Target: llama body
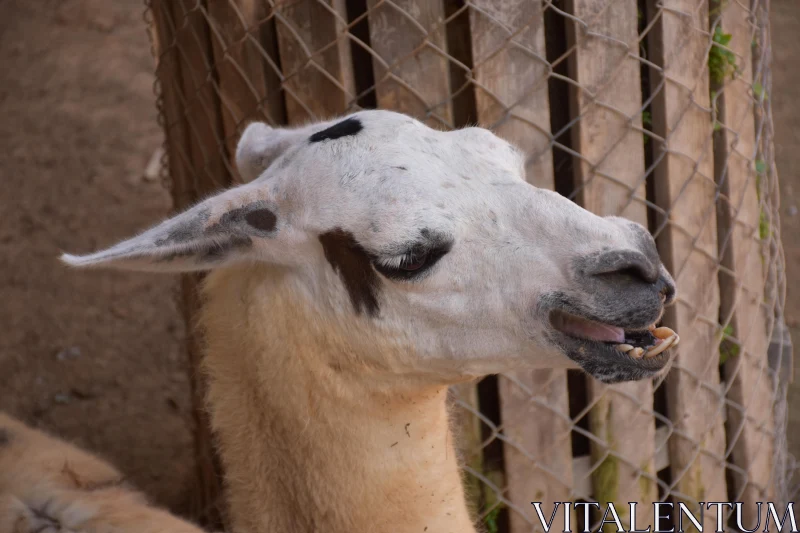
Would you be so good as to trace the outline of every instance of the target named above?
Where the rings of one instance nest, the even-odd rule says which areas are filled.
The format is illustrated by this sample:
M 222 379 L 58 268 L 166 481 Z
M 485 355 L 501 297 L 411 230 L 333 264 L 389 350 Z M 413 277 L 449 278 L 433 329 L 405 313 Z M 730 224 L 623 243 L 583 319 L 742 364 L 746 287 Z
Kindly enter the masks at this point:
M 0 412 L 0 533 L 200 533 L 200 529 L 148 504 L 144 496 L 128 486 L 120 472 L 104 461 L 71 445 L 28 427 Z
M 579 367 L 606 383 L 652 377 L 666 370 L 677 335 L 666 328 L 652 329 L 675 294 L 674 284 L 660 263 L 652 237 L 641 226 L 617 217 L 597 217 L 554 193 L 534 188 L 525 182 L 521 152 L 482 128 L 437 132 L 408 117 L 386 111 L 366 111 L 341 120 L 278 131 L 262 124 L 249 125 L 238 146 L 237 164 L 247 184 L 221 193 L 140 235 L 104 251 L 82 257 L 64 256 L 68 264 L 172 272 L 209 270 L 201 326 L 207 342 L 204 366 L 209 378 L 209 405 L 224 467 L 233 532 L 475 532 L 465 501 L 444 400 L 449 385 L 518 368 Z

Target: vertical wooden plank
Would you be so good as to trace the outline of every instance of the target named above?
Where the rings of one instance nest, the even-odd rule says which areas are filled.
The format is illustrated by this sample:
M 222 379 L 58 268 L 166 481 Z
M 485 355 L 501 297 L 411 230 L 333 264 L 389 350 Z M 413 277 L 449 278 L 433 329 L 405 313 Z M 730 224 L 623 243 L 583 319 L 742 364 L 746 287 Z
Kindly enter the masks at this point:
M 472 35 L 473 73 L 478 119 L 482 126 L 492 128 L 500 136 L 516 144 L 528 154 L 527 179 L 534 185 L 550 189 L 554 188 L 550 134 L 550 118 L 547 79 L 550 71 L 546 59 L 542 0 L 474 0 L 470 3 L 470 22 Z
M 536 186 L 553 189 L 554 185 L 549 129 L 550 121 L 542 2 L 538 0 L 474 0 L 469 3 L 472 39 L 473 73 L 478 122 L 525 151 L 528 158 L 526 179 Z M 514 505 L 509 514 L 512 533 L 531 531 L 538 522 L 530 501 L 542 502 L 546 514 L 551 511 L 555 502 L 571 500 L 572 462 L 566 371 L 560 369 L 510 373 L 500 377 L 498 382 L 502 412 L 503 430 L 508 440 L 504 446 L 507 498 Z M 564 530 L 563 513 L 558 513 L 552 530 Z
M 510 514 L 510 533 L 517 533 L 542 530 L 530 501 L 542 502 L 542 509 L 548 519 L 556 502 L 574 501 L 571 444 L 572 423 L 569 417 L 567 380 L 566 371 L 558 369 L 542 369 L 533 371 L 508 373 L 498 377 L 502 413 L 503 431 L 507 438 L 504 447 L 507 492 L 505 496 L 513 505 Z M 563 507 L 560 507 L 551 531 L 565 531 Z M 574 528 L 576 523 L 574 513 L 570 521 Z
M 187 0 L 172 1 L 152 0 L 151 7 L 156 27 L 159 58 L 157 74 L 161 89 L 162 107 L 174 207 L 180 211 L 230 182 L 223 137 L 224 133 L 217 95 L 211 80 L 211 46 L 206 19 L 198 7 Z M 196 486 L 193 491 L 196 518 L 208 527 L 219 528 L 223 522 L 221 467 L 215 451 L 205 404 L 206 385 L 200 365 L 202 343 L 199 334 L 194 328 L 196 313 L 200 306 L 197 289 L 202 279 L 200 275 L 191 274 L 182 276 L 182 310 L 187 326 L 187 349 L 192 396 L 196 469 Z
M 287 117 L 290 124 L 297 124 L 330 118 L 346 113 L 356 105 L 355 85 L 351 55 L 350 42 L 346 32 L 347 22 L 345 0 L 275 0 L 275 22 L 282 70 L 285 78 L 283 85 L 285 92 Z
M 264 121 L 274 126 L 285 124 L 285 106 L 282 93 L 275 32 L 267 5 L 255 0 L 223 0 L 209 2 L 208 7 L 216 73 L 219 85 L 219 96 L 225 133 L 225 140 L 229 157 L 233 157 L 241 131 L 247 122 L 254 120 Z M 234 175 L 234 181 L 241 183 L 232 158 L 229 162 Z
M 647 11 L 658 16 L 649 35 L 651 58 L 658 67 L 651 69 L 651 85 L 656 92 L 653 102 L 653 131 L 665 139 L 654 147 L 657 164 L 654 175 L 656 203 L 668 213 L 668 224 L 656 232 L 663 262 L 676 279 L 678 291 L 677 303 L 666 311 L 664 323 L 681 334 L 681 340 L 675 363 L 667 378 L 667 409 L 674 426 L 668 442 L 672 482 L 678 498 L 690 505 L 695 501 L 727 501 L 724 464 L 725 440 L 722 417 L 724 408 L 719 388 L 717 323 L 719 307 L 718 258 L 712 135 L 707 64 L 708 34 L 708 3 L 704 0 L 650 0 Z
M 442 0 L 396 0 L 392 2 L 368 0 L 371 47 L 378 56 L 373 58 L 376 94 L 379 107 L 396 110 L 421 119 L 433 128 L 454 127 L 448 61 L 446 55 L 445 12 Z
M 761 212 L 755 162 L 757 152 L 752 94 L 752 42 L 754 31 L 748 3 L 726 2 L 721 6 L 722 12 L 720 21 L 723 32 L 732 36 L 728 47 L 736 56 L 735 62 L 738 70 L 732 79 L 726 80 L 719 92 L 720 127 L 716 140 L 718 182 L 725 199 L 719 207 L 719 235 L 721 252 L 725 265 L 733 271 L 733 276 L 722 273 L 720 277 L 721 299 L 721 323 L 727 323 L 738 344 L 725 352 L 728 358 L 724 365 L 724 373 L 729 386 L 727 427 L 728 445 L 732 452 L 730 460 L 737 468 L 732 470 L 735 493 L 730 495 L 733 501 L 741 501 L 748 512 L 744 523 L 747 528 L 755 519 L 756 502 L 771 501 L 775 496 L 775 484 L 771 479 L 774 454 L 772 405 L 775 394 L 768 371 L 768 353 L 767 318 L 763 305 L 765 276 L 760 232 L 769 229 L 761 227 Z
M 572 0 L 570 10 L 582 23 L 576 23 L 570 34 L 574 55 L 570 64 L 572 77 L 579 86 L 573 90 L 573 116 L 579 116 L 579 121 L 572 131 L 573 148 L 583 156 L 575 168 L 578 201 L 585 208 L 600 215 L 621 215 L 647 227 L 647 210 L 645 202 L 645 164 L 642 132 L 632 128 L 641 128 L 641 84 L 638 51 L 637 4 L 628 0 Z M 592 441 L 593 498 L 601 503 L 613 502 L 623 520 L 627 522 L 628 501 L 645 503 L 638 518 L 643 523 L 653 523 L 652 502 L 657 500 L 654 463 L 655 451 L 655 421 L 653 417 L 653 391 L 651 382 L 645 381 L 606 386 L 595 380 L 589 380 L 590 428 L 603 442 Z

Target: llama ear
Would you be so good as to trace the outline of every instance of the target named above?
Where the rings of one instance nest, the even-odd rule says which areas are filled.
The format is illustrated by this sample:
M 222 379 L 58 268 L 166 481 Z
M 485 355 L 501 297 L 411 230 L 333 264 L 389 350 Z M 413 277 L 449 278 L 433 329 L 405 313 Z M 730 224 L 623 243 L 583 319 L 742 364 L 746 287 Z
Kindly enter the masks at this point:
M 276 254 L 276 238 L 279 228 L 275 205 L 266 197 L 263 191 L 245 185 L 221 193 L 172 218 L 167 220 L 137 236 L 119 243 L 105 250 L 82 256 L 64 254 L 61 259 L 67 264 L 78 267 L 108 267 L 129 270 L 172 272 L 183 272 L 207 270 L 242 260 L 271 260 Z
M 242 178 L 245 183 L 255 180 L 281 155 L 291 146 L 306 136 L 302 130 L 279 129 L 273 128 L 264 123 L 255 122 L 248 125 L 241 137 L 237 146 L 236 155 L 236 165 Z
M 242 179 L 245 183 L 253 181 L 261 176 L 271 164 L 293 146 L 309 141 L 313 142 L 315 134 L 337 123 L 336 119 L 328 121 L 318 122 L 294 128 L 273 128 L 262 122 L 253 122 L 246 127 L 238 143 L 236 153 L 236 165 Z M 356 121 L 359 130 L 362 126 Z

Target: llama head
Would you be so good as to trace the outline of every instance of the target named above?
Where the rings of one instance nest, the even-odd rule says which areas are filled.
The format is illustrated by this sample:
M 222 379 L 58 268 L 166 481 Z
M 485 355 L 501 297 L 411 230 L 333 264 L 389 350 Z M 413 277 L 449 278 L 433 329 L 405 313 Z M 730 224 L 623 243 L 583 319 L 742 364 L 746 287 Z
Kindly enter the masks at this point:
M 642 226 L 621 218 L 596 216 L 554 192 L 534 187 L 524 181 L 524 162 L 521 152 L 483 128 L 470 128 L 448 132 L 436 131 L 407 116 L 385 111 L 363 111 L 340 120 L 291 129 L 274 129 L 258 122 L 247 127 L 236 151 L 237 166 L 247 183 L 220 193 L 143 233 L 103 251 L 84 256 L 64 255 L 65 262 L 77 266 L 106 266 L 138 270 L 179 272 L 228 268 L 246 262 L 279 272 L 283 283 L 291 284 L 319 319 L 346 330 L 353 322 L 404 343 L 417 371 L 464 378 L 522 367 L 579 366 L 606 383 L 645 378 L 661 373 L 670 359 L 665 347 L 678 340 L 669 330 L 652 330 L 667 304 L 675 298 L 674 284 L 659 259 L 653 239 Z M 380 358 L 379 346 L 364 349 Z

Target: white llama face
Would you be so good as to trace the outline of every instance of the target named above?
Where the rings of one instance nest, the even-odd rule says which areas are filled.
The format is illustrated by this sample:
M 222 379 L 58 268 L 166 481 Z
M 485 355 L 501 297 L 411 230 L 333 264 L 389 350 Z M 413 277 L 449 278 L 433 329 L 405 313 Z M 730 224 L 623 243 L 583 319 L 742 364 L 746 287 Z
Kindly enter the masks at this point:
M 674 284 L 658 258 L 654 242 L 645 228 L 621 218 L 596 216 L 559 195 L 524 182 L 523 157 L 517 149 L 480 127 L 440 133 L 407 116 L 385 111 L 363 111 L 340 120 L 293 129 L 274 129 L 259 123 L 248 126 L 237 149 L 237 166 L 248 183 L 221 193 L 134 238 L 89 256 L 64 256 L 65 261 L 76 266 L 104 265 L 128 269 L 178 272 L 223 268 L 242 261 L 280 265 L 288 284 L 303 285 L 297 292 L 324 320 L 345 325 L 349 319 L 408 343 L 419 370 L 452 375 L 475 376 L 521 367 L 579 366 L 600 380 L 611 382 L 652 377 L 664 369 L 670 360 L 666 347 L 678 340 L 667 329 L 651 330 L 675 295 Z

